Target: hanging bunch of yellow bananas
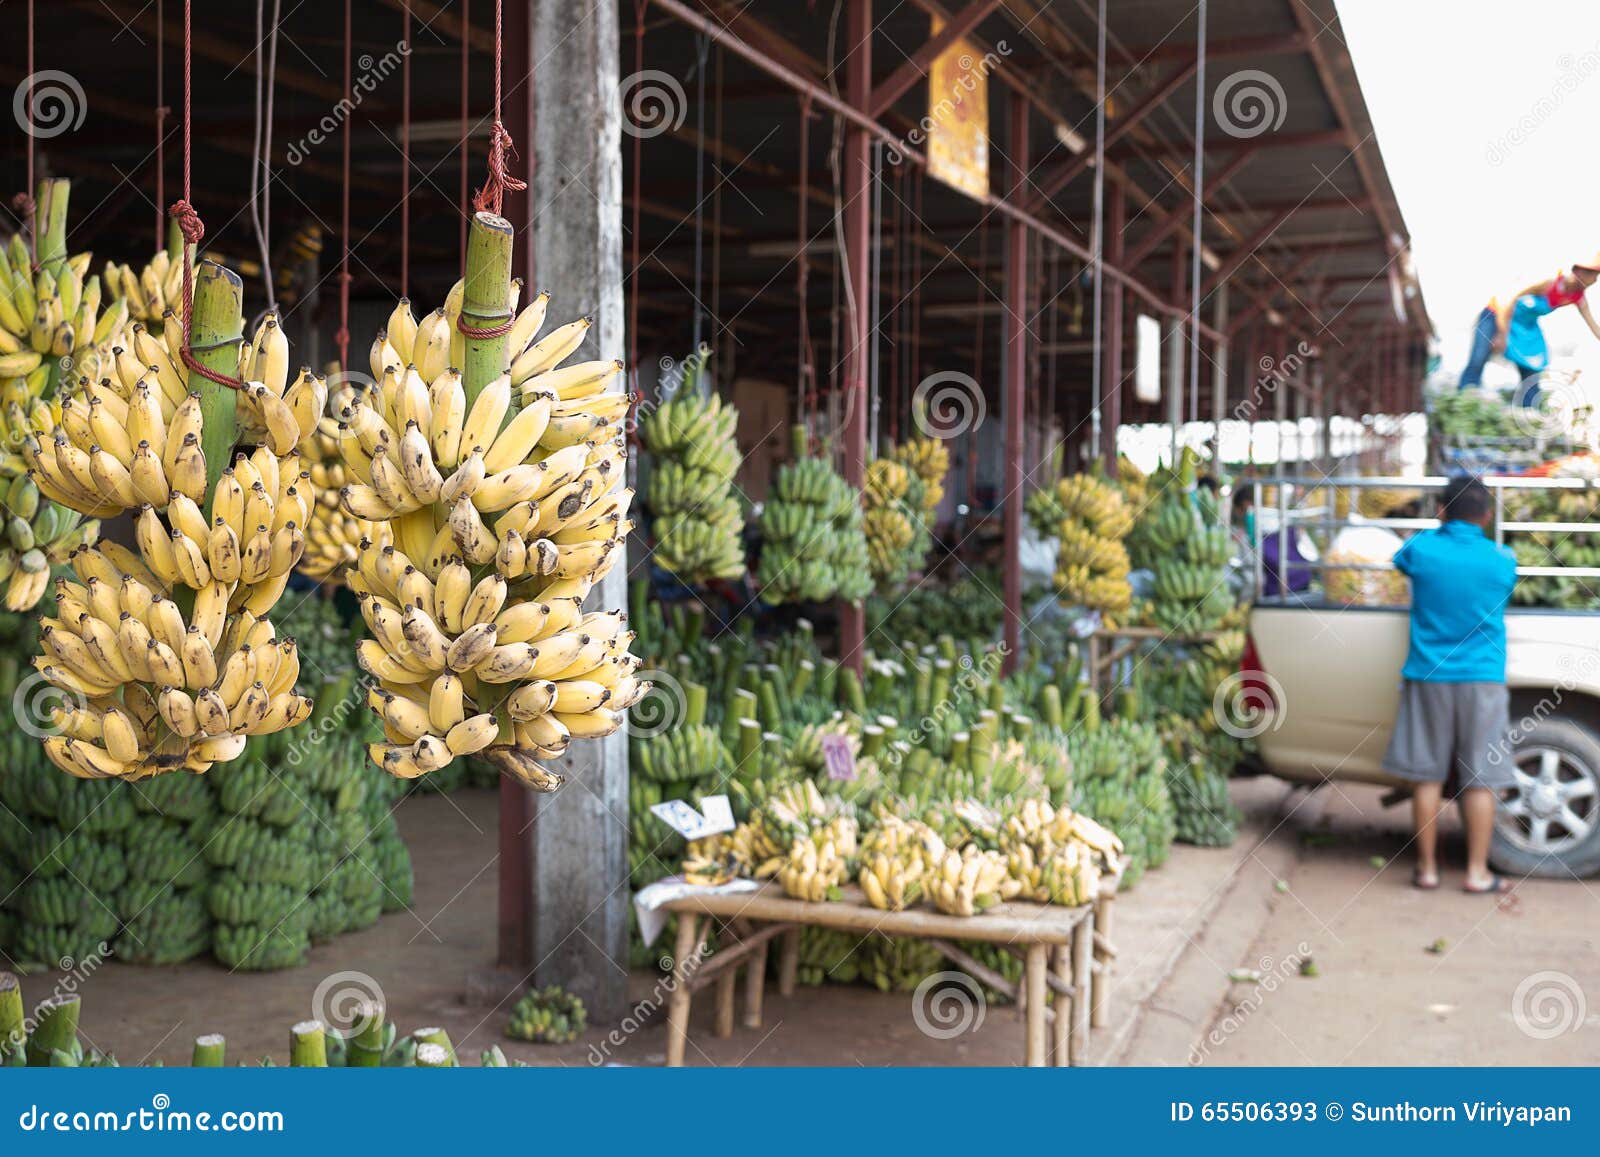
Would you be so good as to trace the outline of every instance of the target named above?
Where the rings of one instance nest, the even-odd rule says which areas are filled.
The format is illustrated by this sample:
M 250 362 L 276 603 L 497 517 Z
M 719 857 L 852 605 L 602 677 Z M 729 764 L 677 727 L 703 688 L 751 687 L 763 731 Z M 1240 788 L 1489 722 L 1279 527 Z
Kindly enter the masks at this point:
M 47 590 L 50 566 L 63 564 L 73 549 L 96 536 L 97 524 L 40 495 L 37 485 L 27 477 L 23 450 L 28 436 L 47 437 L 61 420 L 60 387 L 80 376 L 98 376 L 109 363 L 109 349 L 125 335 L 126 310 L 120 304 L 101 310 L 101 280 L 86 273 L 91 254 L 66 255 L 65 232 L 69 184 L 60 180 L 41 182 L 37 197 L 38 269 L 34 270 L 28 244 L 17 234 L 0 253 L 0 495 L 4 500 L 4 524 L 0 539 L 0 572 L 6 609 L 19 612 L 32 608 Z
M 863 482 L 863 529 L 867 539 L 869 568 L 876 588 L 880 593 L 889 593 L 902 585 L 916 567 L 920 566 L 931 539 L 924 528 L 925 512 L 919 500 L 925 492 L 921 479 L 911 469 L 891 458 L 879 457 L 866 465 Z
M 509 280 L 512 227 L 497 215 L 478 212 L 471 223 L 466 278 L 452 290 L 444 307 L 416 324 L 403 302 L 373 348 L 374 387 L 345 406 L 339 446 L 349 476 L 340 500 L 346 515 L 386 525 L 391 541 L 364 541 L 348 583 L 358 593 L 372 637 L 359 644 L 358 661 L 378 682 L 368 703 L 384 722 L 385 741 L 370 746 L 372 760 L 397 777 L 416 778 L 475 752 L 535 789 L 554 790 L 562 781 L 537 761 L 558 757 L 572 740 L 614 733 L 649 685 L 636 680 L 624 614 L 614 609 L 585 614 L 581 606 L 594 585 L 623 558 L 632 491 L 624 487 L 626 394 L 607 392 L 623 365 L 610 359 L 561 365 L 581 345 L 590 323 L 584 318 L 537 336 L 547 312 L 545 293 L 516 313 L 517 286 Z
M 928 437 L 914 437 L 894 447 L 891 453 L 892 458 L 912 471 L 922 483 L 921 507 L 925 522 L 931 522 L 944 496 L 944 483 L 950 469 L 950 455 L 943 441 Z
M 105 291 L 113 302 L 124 305 L 130 319 L 151 326 L 161 325 L 168 311 L 181 313 L 183 270 L 186 248 L 177 220 L 172 219 L 166 248 L 157 250 L 143 269 L 136 270 L 130 265 L 107 261 L 103 274 Z M 192 247 L 188 253 L 192 260 Z
M 172 318 L 161 339 L 136 325 L 105 380 L 87 380 L 64 402 L 61 424 L 50 439 L 30 439 L 25 453 L 41 491 L 55 501 L 93 518 L 132 514 L 137 550 L 113 541 L 79 548 L 70 560 L 78 581 L 58 582 L 55 615 L 44 619 L 37 669 L 76 703 L 56 713 L 57 734 L 44 740 L 47 754 L 65 772 L 83 778 L 139 778 L 184 769 L 198 772 L 240 755 L 247 737 L 291 727 L 309 716 L 312 702 L 294 692 L 300 664 L 294 642 L 277 639 L 269 617 L 303 549 L 305 523 L 314 500 L 296 449 L 314 430 L 326 400 L 326 383 L 304 370 L 290 383 L 287 338 L 270 315 L 249 342 L 240 341 L 242 286 L 234 273 L 204 262 L 196 273 L 192 351 L 211 372 L 237 373 L 245 384 L 233 391 L 182 370 L 182 325 Z M 238 442 L 259 444 L 233 457 Z
M 346 569 L 357 564 L 363 539 L 387 545 L 387 526 L 352 517 L 342 509 L 340 494 L 350 477 L 345 471 L 333 420 L 325 417 L 305 449 L 315 501 L 306 530 L 306 547 L 298 568 L 301 573 L 317 581 L 332 584 L 342 583 Z
M 1064 477 L 1029 496 L 1026 506 L 1029 519 L 1042 537 L 1055 537 L 1058 545 L 1055 586 L 1062 603 L 1099 611 L 1109 624 L 1129 610 L 1133 595 L 1128 580 L 1131 566 L 1124 540 L 1133 527 L 1132 513 L 1116 486 L 1095 474 L 1077 474 Z

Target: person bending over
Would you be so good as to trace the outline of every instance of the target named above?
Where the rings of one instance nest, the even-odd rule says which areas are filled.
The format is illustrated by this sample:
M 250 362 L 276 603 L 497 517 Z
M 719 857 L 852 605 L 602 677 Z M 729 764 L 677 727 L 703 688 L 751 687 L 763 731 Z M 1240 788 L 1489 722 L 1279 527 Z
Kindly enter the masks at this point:
M 1529 381 L 1549 367 L 1549 353 L 1539 320 L 1553 310 L 1574 304 L 1593 334 L 1600 340 L 1600 328 L 1587 302 L 1586 291 L 1600 279 L 1600 254 L 1586 263 L 1578 263 L 1551 278 L 1530 285 L 1503 302 L 1492 299 L 1477 319 L 1469 362 L 1459 378 L 1458 389 L 1479 388 L 1485 366 L 1492 356 L 1502 354 L 1513 365 L 1522 381 L 1517 400 L 1520 405 L 1532 405 L 1537 397 L 1536 382 Z

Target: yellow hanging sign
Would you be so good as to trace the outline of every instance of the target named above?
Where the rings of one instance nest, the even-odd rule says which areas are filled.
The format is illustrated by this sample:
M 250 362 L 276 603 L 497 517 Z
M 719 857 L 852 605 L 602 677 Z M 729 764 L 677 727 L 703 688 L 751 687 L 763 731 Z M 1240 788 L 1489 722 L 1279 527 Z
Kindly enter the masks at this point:
M 983 198 L 990 193 L 988 149 L 988 111 L 987 78 L 991 61 L 966 39 L 955 40 L 931 64 L 928 83 L 928 110 L 924 125 L 927 141 L 928 172 L 935 177 L 972 197 Z M 945 23 L 936 16 L 932 18 L 931 35 L 937 35 Z

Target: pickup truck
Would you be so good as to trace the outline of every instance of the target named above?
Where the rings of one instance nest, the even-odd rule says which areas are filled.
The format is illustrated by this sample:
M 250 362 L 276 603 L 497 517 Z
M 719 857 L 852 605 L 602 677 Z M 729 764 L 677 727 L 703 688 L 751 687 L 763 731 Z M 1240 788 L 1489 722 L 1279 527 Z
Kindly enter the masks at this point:
M 1280 538 L 1276 558 L 1296 558 L 1287 541 L 1294 530 L 1323 531 L 1325 544 L 1340 527 L 1358 522 L 1405 532 L 1436 526 L 1433 518 L 1338 519 L 1333 502 L 1299 519 L 1293 497 L 1347 487 L 1392 487 L 1437 492 L 1447 480 L 1390 478 L 1319 480 L 1284 478 L 1256 482 L 1256 595 L 1251 612 L 1243 676 L 1263 710 L 1253 727 L 1264 769 L 1285 779 L 1307 783 L 1364 783 L 1404 790 L 1405 784 L 1384 772 L 1382 760 L 1397 711 L 1400 676 L 1409 641 L 1406 606 L 1347 606 L 1328 601 L 1315 580 L 1305 591 L 1285 592 L 1260 562 L 1263 536 Z M 1508 684 L 1511 690 L 1511 752 L 1517 783 L 1502 801 L 1491 857 L 1498 870 L 1516 875 L 1585 877 L 1600 872 L 1600 613 L 1513 607 L 1507 614 Z M 1600 532 L 1600 524 L 1519 523 L 1503 518 L 1505 491 L 1521 487 L 1581 487 L 1593 484 L 1581 479 L 1484 478 L 1498 498 L 1494 537 L 1536 529 L 1572 534 Z M 1600 585 L 1600 568 L 1519 567 L 1519 576 L 1565 576 Z M 1316 574 L 1330 564 L 1313 559 L 1306 564 Z

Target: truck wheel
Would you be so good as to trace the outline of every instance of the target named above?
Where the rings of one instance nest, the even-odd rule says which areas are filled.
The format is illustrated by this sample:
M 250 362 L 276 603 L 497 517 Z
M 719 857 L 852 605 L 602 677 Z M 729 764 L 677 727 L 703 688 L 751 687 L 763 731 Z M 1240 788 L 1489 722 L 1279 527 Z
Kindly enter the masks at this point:
M 1548 717 L 1520 737 L 1514 751 L 1516 786 L 1509 791 L 1499 811 L 1490 859 L 1497 869 L 1516 876 L 1557 877 L 1586 877 L 1600 872 L 1600 740 L 1591 729 L 1570 718 Z

